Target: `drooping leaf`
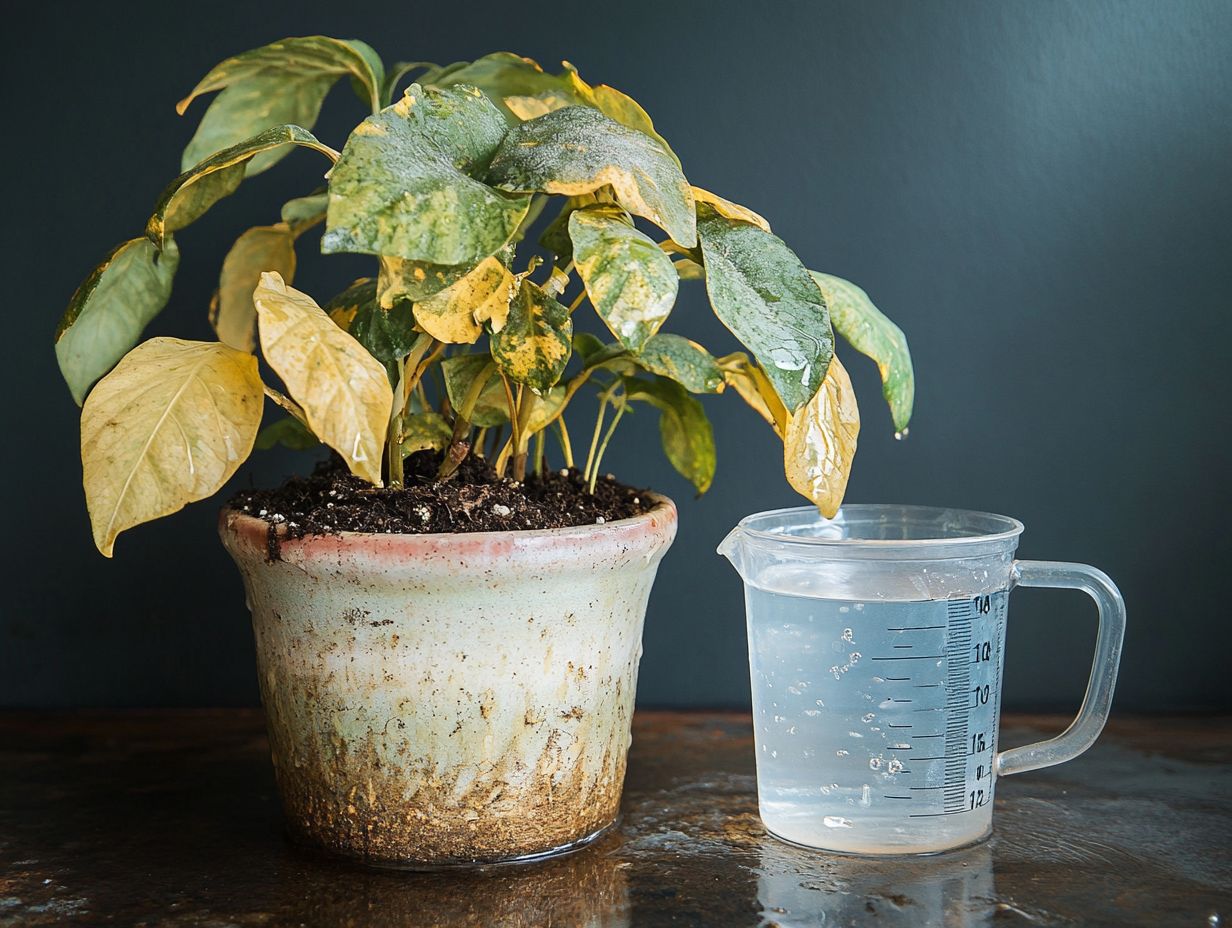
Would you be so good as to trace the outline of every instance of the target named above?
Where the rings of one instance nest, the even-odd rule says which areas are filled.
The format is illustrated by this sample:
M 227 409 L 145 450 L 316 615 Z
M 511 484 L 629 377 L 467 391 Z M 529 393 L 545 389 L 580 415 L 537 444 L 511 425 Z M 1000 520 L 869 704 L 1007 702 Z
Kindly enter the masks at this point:
M 401 100 L 364 121 L 351 135 L 330 177 L 330 200 L 322 251 L 368 253 L 445 266 L 465 265 L 468 269 L 509 242 L 529 208 L 530 197 L 511 195 L 495 190 L 476 178 L 485 170 L 507 129 L 503 117 L 483 94 L 471 87 L 425 88 L 413 83 Z
M 174 240 L 169 235 L 162 253 L 146 238 L 133 239 L 118 246 L 90 274 L 76 290 L 57 328 L 55 347 L 58 363 L 75 401 L 80 405 L 92 385 L 118 362 L 136 343 L 147 324 L 165 305 L 171 293 L 173 279 L 179 260 L 179 252 Z
M 281 445 L 292 450 L 310 450 L 319 446 L 321 442 L 304 424 L 292 416 L 288 416 L 261 429 L 256 438 L 255 446 L 256 450 L 270 450 L 276 446 Z
M 906 338 L 900 328 L 878 310 L 863 289 L 845 279 L 813 271 L 812 276 L 823 292 L 834 328 L 857 350 L 877 362 L 883 385 L 883 395 L 890 409 L 895 429 L 901 433 L 907 429 L 912 413 L 915 387 L 913 367 Z
M 84 487 L 96 545 L 105 556 L 111 557 L 116 536 L 125 529 L 176 511 L 219 490 L 251 452 L 261 421 L 263 398 L 256 357 L 220 344 L 155 337 L 132 350 L 91 392 L 82 410 L 81 443 Z
M 569 218 L 569 231 L 573 246 L 573 257 L 592 304 L 612 333 L 633 352 L 639 352 L 668 316 L 675 302 L 679 281 L 671 260 L 654 241 L 629 224 L 622 210 L 613 207 L 593 206 L 574 211 Z
M 488 170 L 487 180 L 502 190 L 525 193 L 542 192 L 572 196 L 589 193 L 610 184 L 618 202 L 630 212 L 656 224 L 678 242 L 690 247 L 696 243 L 696 225 L 693 196 L 688 183 L 671 154 L 652 137 L 621 125 L 596 109 L 576 106 L 559 109 L 512 128 L 501 143 Z
M 491 353 L 501 370 L 513 381 L 525 384 L 537 393 L 543 394 L 558 381 L 568 362 L 572 348 L 572 321 L 566 308 L 530 281 L 523 279 L 510 305 L 506 324 L 491 336 Z
M 454 344 L 473 344 L 483 332 L 482 323 L 489 320 L 493 332 L 500 332 L 508 318 L 510 301 L 517 285 L 516 279 L 502 261 L 495 257 L 489 257 L 480 262 L 473 271 L 447 288 L 414 305 L 414 316 L 423 330 L 442 342 Z
M 287 286 L 276 273 L 263 274 L 254 296 L 258 314 L 260 339 L 264 357 L 285 383 L 291 397 L 302 407 L 312 431 L 342 456 L 352 473 L 380 487 L 382 454 L 393 401 L 392 389 L 384 367 L 356 339 L 338 327 L 310 297 Z
M 841 505 L 856 450 L 859 428 L 859 414 L 853 389 L 847 373 L 836 356 L 817 395 L 791 416 L 784 434 L 784 459 L 786 476 L 791 486 L 817 506 L 824 517 L 833 518 Z
M 624 385 L 626 395 L 633 400 L 645 401 L 660 410 L 660 434 L 665 453 L 673 467 L 697 488 L 699 495 L 707 492 L 714 476 L 716 461 L 712 427 L 701 404 L 678 383 L 663 377 L 657 377 L 652 380 L 640 378 L 626 378 Z
M 824 298 L 807 270 L 782 240 L 754 225 L 726 218 L 704 205 L 699 208 L 699 234 L 705 265 L 707 289 L 714 313 L 755 356 L 790 412 L 799 409 L 812 398 L 821 384 L 833 353 L 833 335 Z
M 736 390 L 737 394 L 769 424 L 781 438 L 786 430 L 788 415 L 782 401 L 763 371 L 742 352 L 736 352 L 721 358 L 718 362 L 727 385 Z
M 306 130 L 295 125 L 279 125 L 214 154 L 173 180 L 161 193 L 147 225 L 146 235 L 161 248 L 166 234 L 181 229 L 195 221 L 219 200 L 234 192 L 244 178 L 246 167 L 256 155 L 288 145 L 297 145 L 315 149 L 333 159 L 335 153 Z
M 678 335 L 665 333 L 658 333 L 648 340 L 636 358 L 638 365 L 651 372 L 668 378 L 680 384 L 692 393 L 718 393 L 724 385 L 724 377 L 715 358 L 697 343 Z
M 328 202 L 328 193 L 320 193 L 293 199 L 284 204 L 281 210 L 280 217 L 282 222 L 292 225 L 322 219 L 326 213 Z
M 476 354 L 454 355 L 445 359 L 441 366 L 450 403 L 455 410 L 461 408 L 472 385 L 492 360 L 488 354 Z M 481 428 L 498 426 L 509 421 L 509 412 L 507 399 L 500 377 L 493 374 L 482 387 L 470 421 L 473 425 Z
M 746 222 L 757 226 L 766 232 L 771 232 L 770 225 L 763 217 L 751 210 L 699 187 L 693 185 L 692 190 L 696 203 L 705 203 L 721 216 L 730 219 Z
M 318 117 L 324 97 L 341 76 L 350 76 L 360 83 L 373 110 L 379 108 L 383 68 L 373 49 L 358 40 L 341 40 L 323 36 L 309 36 L 284 39 L 224 60 L 213 68 L 176 107 L 181 116 L 197 96 L 222 90 L 210 105 L 182 157 L 182 170 L 186 171 L 209 156 L 278 125 L 292 124 L 311 129 Z M 246 171 L 250 177 L 269 168 L 288 153 L 285 149 L 273 149 L 256 155 Z
M 449 446 L 452 436 L 452 429 L 448 422 L 436 411 L 425 411 L 404 418 L 401 449 L 403 456 L 427 449 L 441 450 Z
M 250 228 L 235 242 L 223 262 L 219 287 L 211 304 L 210 321 L 221 342 L 240 350 L 251 352 L 255 349 L 256 312 L 252 296 L 263 271 L 276 271 L 288 282 L 292 281 L 296 267 L 294 240 L 290 227 L 286 223 Z

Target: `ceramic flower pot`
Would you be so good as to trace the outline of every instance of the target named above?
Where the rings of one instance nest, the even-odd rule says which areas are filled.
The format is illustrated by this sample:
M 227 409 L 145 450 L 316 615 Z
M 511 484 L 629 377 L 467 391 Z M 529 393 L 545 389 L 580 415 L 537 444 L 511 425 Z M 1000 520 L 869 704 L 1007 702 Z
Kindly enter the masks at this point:
M 278 785 L 292 839 L 379 866 L 433 867 L 540 857 L 582 846 L 616 821 L 624 776 L 646 604 L 658 564 L 675 536 L 676 510 L 671 501 L 657 496 L 655 509 L 645 515 L 605 524 L 542 531 L 417 535 L 342 534 L 281 541 L 280 559 L 269 561 L 268 523 L 230 510 L 221 513 L 220 535 L 243 577 L 254 628 L 260 682 Z

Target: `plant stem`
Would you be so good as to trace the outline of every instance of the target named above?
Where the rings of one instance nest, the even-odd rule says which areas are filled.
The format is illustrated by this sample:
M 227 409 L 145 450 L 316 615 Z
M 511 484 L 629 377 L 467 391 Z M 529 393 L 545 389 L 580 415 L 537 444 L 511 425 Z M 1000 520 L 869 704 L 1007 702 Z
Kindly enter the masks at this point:
M 578 308 L 586 297 L 587 293 L 585 289 L 583 289 L 569 306 L 568 309 L 571 314 Z
M 519 403 L 517 421 L 518 443 L 515 448 L 513 478 L 520 483 L 525 479 L 527 453 L 531 436 L 529 429 L 530 419 L 539 398 L 527 388 L 519 388 Z
M 396 362 L 398 375 L 387 437 L 388 473 L 388 483 L 391 488 L 402 488 L 404 477 L 404 462 L 401 448 L 405 408 L 406 359 L 401 359 Z
M 574 461 L 569 434 L 563 416 L 558 416 L 555 421 L 558 430 L 560 442 L 565 461 L 565 468 L 574 468 Z
M 596 483 L 601 461 L 613 434 L 628 404 L 623 396 L 616 403 L 616 413 L 606 432 L 595 459 L 588 483 L 588 492 L 593 494 Z
M 601 400 L 583 474 L 583 479 L 589 481 L 590 472 L 600 437 L 609 399 L 606 393 L 601 396 Z
M 511 432 L 510 445 L 515 456 L 521 445 L 521 434 L 519 424 L 519 407 L 523 388 L 519 385 L 516 400 L 508 377 L 503 372 L 500 374 L 506 395 L 511 423 Z M 498 467 L 498 474 L 503 477 L 505 461 L 502 456 L 501 463 Z
M 438 471 L 438 480 L 445 480 L 451 477 L 465 458 L 470 448 L 468 438 L 471 426 L 470 420 L 483 389 L 496 369 L 494 362 L 488 362 L 472 382 L 465 396 L 461 407 L 455 411 L 454 427 L 450 442 Z
M 290 414 L 306 427 L 310 428 L 304 410 L 299 405 L 279 391 L 262 383 L 265 395 Z
M 480 427 L 476 433 L 474 443 L 474 451 L 483 457 L 483 444 L 489 430 L 487 427 Z
M 535 433 L 534 439 L 535 439 L 533 458 L 533 471 L 536 476 L 541 476 L 543 471 L 545 438 L 546 429 L 542 429 Z

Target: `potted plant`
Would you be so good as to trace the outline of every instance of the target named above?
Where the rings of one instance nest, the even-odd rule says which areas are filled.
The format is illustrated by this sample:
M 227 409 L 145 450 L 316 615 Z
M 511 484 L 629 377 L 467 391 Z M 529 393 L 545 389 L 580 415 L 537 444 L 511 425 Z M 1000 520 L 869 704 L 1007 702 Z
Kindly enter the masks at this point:
M 704 493 L 715 470 L 714 436 L 697 394 L 735 392 L 782 438 L 787 480 L 829 515 L 839 507 L 855 450 L 859 419 L 848 376 L 833 352 L 833 328 L 879 364 L 896 428 L 906 430 L 914 387 L 904 336 L 852 283 L 809 271 L 758 214 L 688 183 L 677 158 L 640 105 L 615 89 L 587 84 L 569 64 L 556 75 L 507 52 L 452 65 L 399 64 L 388 72 L 367 44 L 322 37 L 285 39 L 223 61 L 178 106 L 218 90 L 183 156 L 183 171 L 159 197 L 143 235 L 120 244 L 77 288 L 55 337 L 60 367 L 81 410 L 81 445 L 86 497 L 98 549 L 109 557 L 118 533 L 216 493 L 257 445 L 329 446 L 335 463 L 273 492 L 241 494 L 221 514 L 220 535 L 244 577 L 277 776 L 292 835 L 322 849 L 384 865 L 444 865 L 533 857 L 584 844 L 615 821 L 623 778 L 645 606 L 656 568 L 676 530 L 673 503 L 600 477 L 603 455 L 624 412 L 639 404 L 658 410 L 663 448 L 674 467 Z M 286 204 L 278 222 L 244 231 L 226 257 L 209 315 L 218 341 L 139 337 L 167 301 L 180 256 L 175 234 L 298 146 L 326 160 L 326 185 Z M 322 224 L 321 252 L 372 255 L 373 273 L 322 304 L 292 287 L 297 245 Z M 714 312 L 749 351 L 716 357 L 683 336 L 663 331 L 681 282 L 703 278 Z M 345 77 L 371 111 L 337 152 L 310 133 L 325 94 Z M 584 387 L 599 396 L 590 440 L 574 444 L 562 415 Z M 611 338 L 574 332 L 574 314 L 588 301 Z M 286 414 L 261 430 L 266 398 Z M 258 368 L 258 351 L 281 385 Z

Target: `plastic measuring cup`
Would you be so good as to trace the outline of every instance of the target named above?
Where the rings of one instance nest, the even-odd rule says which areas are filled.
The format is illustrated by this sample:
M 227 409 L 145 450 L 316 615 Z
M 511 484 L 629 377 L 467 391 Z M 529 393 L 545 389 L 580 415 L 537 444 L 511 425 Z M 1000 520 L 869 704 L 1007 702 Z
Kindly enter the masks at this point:
M 877 855 L 937 852 L 974 843 L 990 835 L 995 778 L 1072 760 L 1093 744 L 1107 719 L 1116 678 L 1125 623 L 1124 603 L 1112 580 L 1093 566 L 1013 559 L 1023 524 L 1005 516 L 940 508 L 851 504 L 826 521 L 811 506 L 766 512 L 744 518 L 718 549 L 734 563 L 745 583 L 760 815 L 771 833 L 795 844 L 847 853 Z M 1016 586 L 1080 589 L 1099 606 L 1099 629 L 1086 697 L 1076 718 L 1063 734 L 1046 741 L 998 753 L 997 740 L 1008 594 Z

